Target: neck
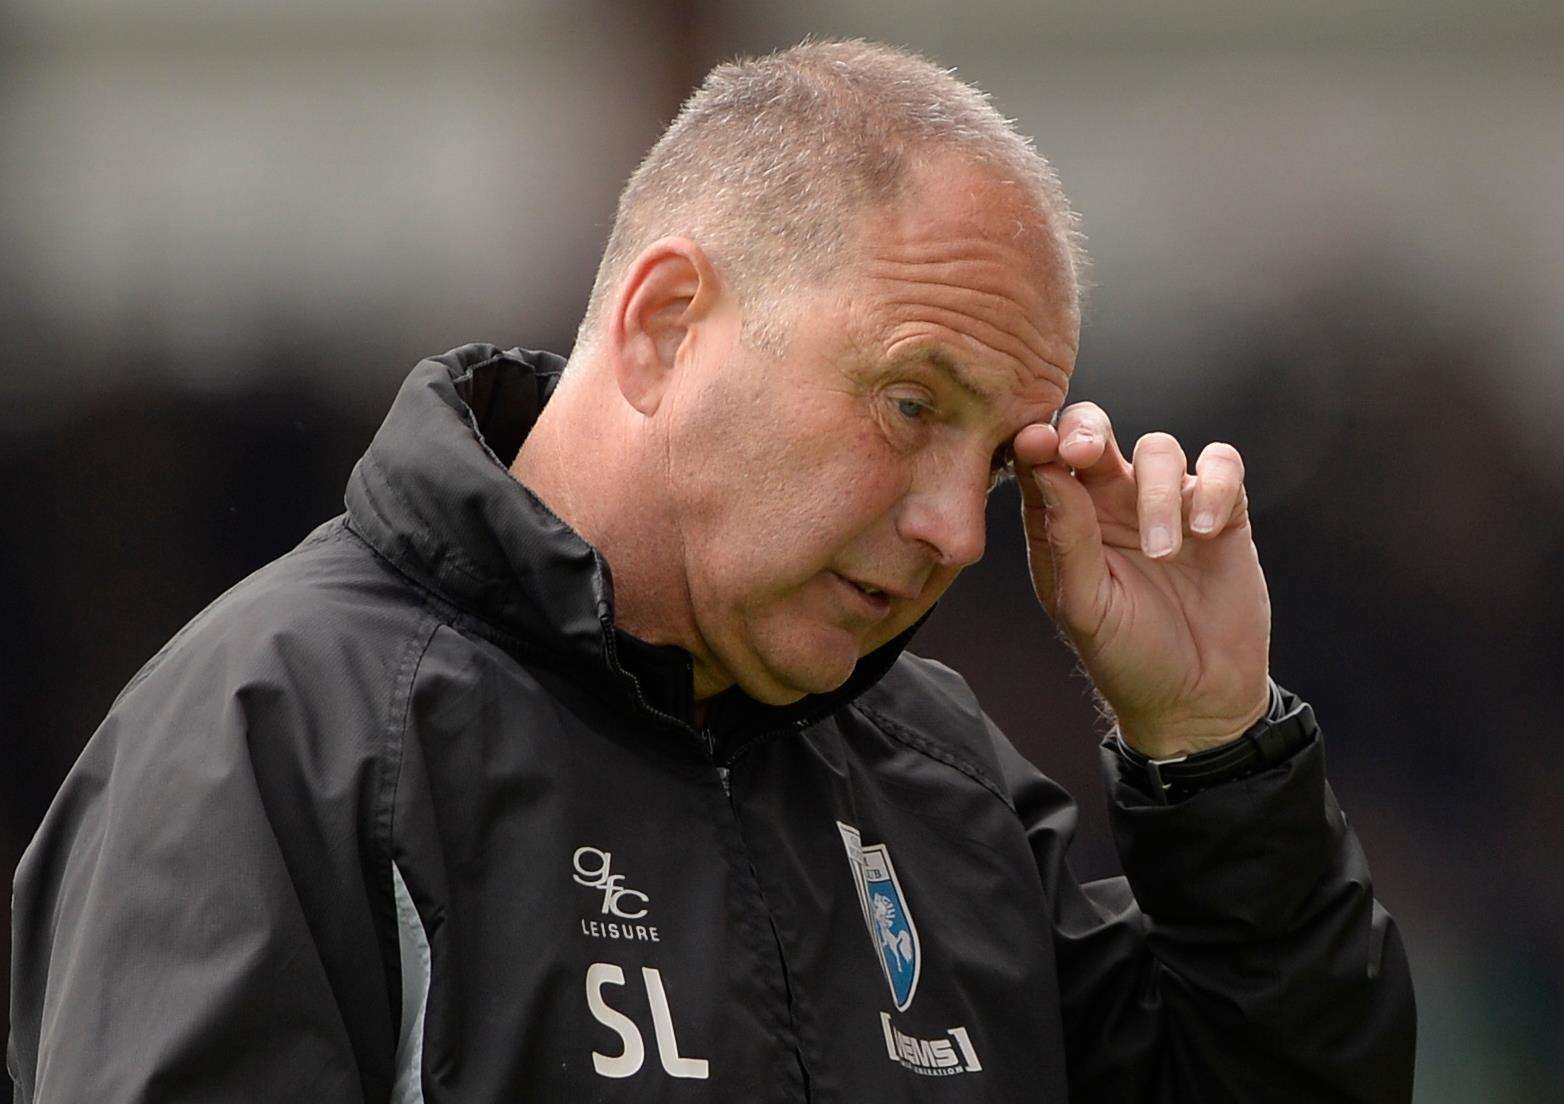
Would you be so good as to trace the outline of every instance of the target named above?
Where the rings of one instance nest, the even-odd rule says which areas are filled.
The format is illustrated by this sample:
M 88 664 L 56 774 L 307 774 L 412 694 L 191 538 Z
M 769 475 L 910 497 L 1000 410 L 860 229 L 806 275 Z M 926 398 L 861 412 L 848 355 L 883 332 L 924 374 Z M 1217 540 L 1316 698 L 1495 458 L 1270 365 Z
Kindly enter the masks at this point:
M 664 454 L 647 419 L 623 402 L 605 366 L 573 362 L 510 466 L 510 472 L 606 559 L 612 573 L 615 626 L 649 643 L 676 645 L 690 653 L 694 662 L 694 697 L 700 702 L 731 686 L 733 679 L 714 662 L 697 629 L 684 570 L 685 560 L 675 515 L 668 502 Z

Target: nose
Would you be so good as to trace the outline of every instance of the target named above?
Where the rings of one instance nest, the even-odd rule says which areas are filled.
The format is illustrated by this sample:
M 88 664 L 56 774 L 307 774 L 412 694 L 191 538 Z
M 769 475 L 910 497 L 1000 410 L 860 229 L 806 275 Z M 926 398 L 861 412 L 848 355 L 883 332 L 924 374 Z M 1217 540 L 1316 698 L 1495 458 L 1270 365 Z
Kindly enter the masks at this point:
M 986 543 L 986 513 L 989 474 L 986 467 L 975 476 L 947 465 L 944 470 L 932 472 L 904 497 L 897 518 L 897 531 L 903 539 L 923 545 L 938 566 L 963 568 L 981 559 Z

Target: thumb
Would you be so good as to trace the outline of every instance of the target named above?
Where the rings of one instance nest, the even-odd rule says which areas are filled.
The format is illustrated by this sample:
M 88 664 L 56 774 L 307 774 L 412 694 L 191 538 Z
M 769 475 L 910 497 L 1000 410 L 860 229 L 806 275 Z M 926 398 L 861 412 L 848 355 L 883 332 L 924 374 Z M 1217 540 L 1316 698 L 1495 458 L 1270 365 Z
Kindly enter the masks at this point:
M 1030 480 L 1021 480 L 1023 519 L 1034 586 L 1048 614 L 1070 635 L 1100 626 L 1106 613 L 1110 584 L 1096 508 L 1090 493 L 1060 461 L 1033 466 Z

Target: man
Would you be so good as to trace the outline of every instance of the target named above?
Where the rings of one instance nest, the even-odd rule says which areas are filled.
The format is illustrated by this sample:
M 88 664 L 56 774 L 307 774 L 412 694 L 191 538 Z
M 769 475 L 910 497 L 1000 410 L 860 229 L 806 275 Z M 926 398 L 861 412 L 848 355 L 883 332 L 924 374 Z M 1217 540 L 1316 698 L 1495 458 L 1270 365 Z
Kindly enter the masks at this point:
M 1145 436 L 1126 460 L 1101 409 L 1063 405 L 1079 335 L 1078 251 L 1069 208 L 1048 167 L 975 92 L 916 57 L 862 43 L 820 43 L 715 70 L 628 185 L 573 358 L 470 345 L 418 365 L 351 479 L 346 514 L 228 593 L 181 632 L 126 688 L 63 788 L 16 876 L 12 1067 L 23 1100 L 1397 1100 L 1409 1097 L 1414 1014 L 1402 945 L 1327 784 L 1313 714 L 1267 678 L 1268 607 L 1235 449 L 1209 445 L 1194 465 L 1167 434 Z M 1103 755 L 1127 879 L 1080 886 L 1065 863 L 1074 806 L 991 725 L 957 674 L 902 650 L 954 575 L 983 555 L 985 496 L 1007 468 L 1019 477 L 1036 591 L 1118 718 Z

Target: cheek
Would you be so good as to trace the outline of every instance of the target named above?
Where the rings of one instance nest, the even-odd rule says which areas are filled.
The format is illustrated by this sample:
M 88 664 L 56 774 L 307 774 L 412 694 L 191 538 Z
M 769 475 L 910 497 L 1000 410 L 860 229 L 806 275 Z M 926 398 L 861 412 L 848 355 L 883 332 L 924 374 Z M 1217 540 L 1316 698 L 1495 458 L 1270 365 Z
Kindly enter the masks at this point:
M 832 435 L 809 464 L 801 464 L 793 483 L 792 508 L 799 521 L 803 543 L 816 547 L 827 546 L 833 555 L 847 545 L 866 539 L 878 543 L 883 529 L 888 531 L 896 504 L 905 496 L 909 482 L 906 463 L 886 450 L 882 441 L 867 433 L 840 433 Z
M 787 471 L 780 467 L 760 478 L 746 492 L 722 524 L 735 569 L 787 588 L 842 560 L 842 553 L 890 527 L 893 506 L 900 496 L 895 481 L 846 465 Z
M 910 479 L 908 460 L 894 451 L 857 399 L 832 390 L 792 389 L 790 402 L 777 404 L 775 387 L 720 380 L 687 409 L 677 437 L 670 442 L 670 476 L 681 489 L 678 509 L 693 573 L 724 591 L 777 591 L 797 585 L 837 559 L 844 548 L 885 524 Z
M 893 529 L 894 507 L 903 492 L 903 479 L 883 466 L 866 468 L 841 451 L 827 463 L 798 464 L 789 468 L 786 456 L 745 483 L 742 493 L 693 540 L 691 550 L 704 564 L 701 576 L 736 602 L 763 601 L 792 592 L 830 567 L 880 562 Z

